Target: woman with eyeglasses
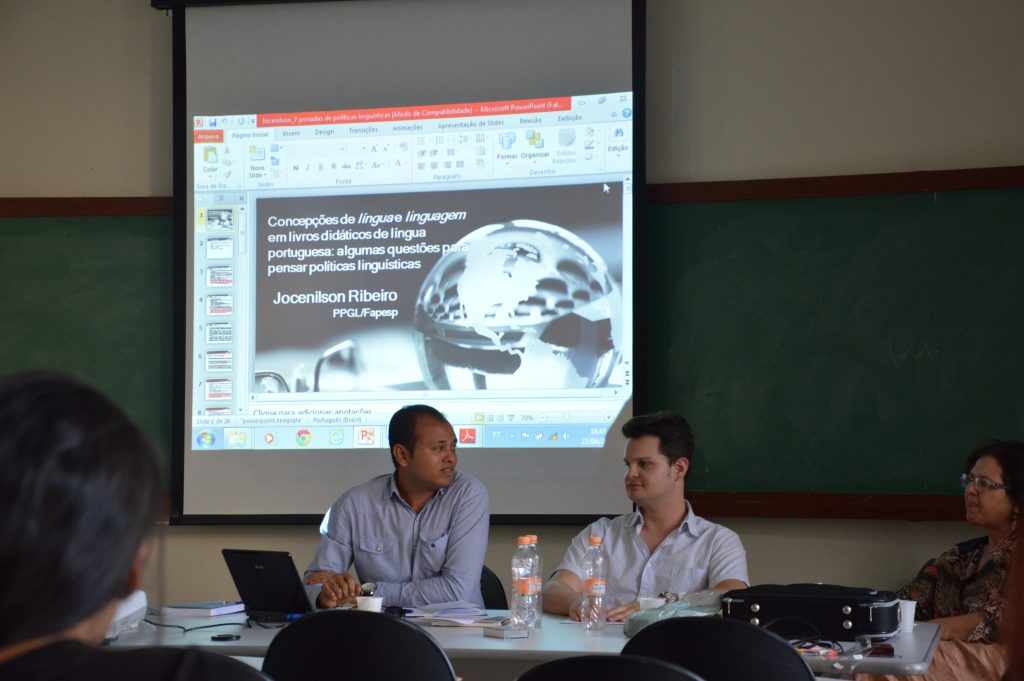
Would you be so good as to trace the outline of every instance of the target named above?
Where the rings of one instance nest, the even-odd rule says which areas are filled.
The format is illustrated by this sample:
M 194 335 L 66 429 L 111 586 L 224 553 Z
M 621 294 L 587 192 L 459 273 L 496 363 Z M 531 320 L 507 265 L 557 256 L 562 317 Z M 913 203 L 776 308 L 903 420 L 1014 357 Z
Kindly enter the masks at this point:
M 996 644 L 1003 613 L 1005 587 L 1013 550 L 1017 543 L 1018 525 L 1024 500 L 1024 441 L 990 441 L 979 446 L 968 456 L 961 482 L 964 489 L 966 521 L 984 530 L 985 535 L 959 544 L 924 565 L 914 580 L 898 592 L 899 598 L 915 600 L 917 604 L 915 619 L 930 621 L 941 626 L 941 641 L 926 675 L 922 678 L 931 681 L 942 679 L 999 679 L 1006 669 L 1006 653 L 1001 645 Z M 857 679 L 873 678 L 858 674 Z

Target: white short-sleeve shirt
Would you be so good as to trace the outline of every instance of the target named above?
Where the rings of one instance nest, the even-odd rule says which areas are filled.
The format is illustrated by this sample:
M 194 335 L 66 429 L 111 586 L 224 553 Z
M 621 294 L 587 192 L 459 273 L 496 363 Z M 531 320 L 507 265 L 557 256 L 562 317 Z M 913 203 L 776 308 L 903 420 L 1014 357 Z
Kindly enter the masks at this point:
M 608 561 L 608 576 L 607 581 L 608 607 L 614 607 L 636 601 L 640 597 L 656 596 L 663 592 L 684 593 L 705 590 L 727 578 L 749 583 L 745 551 L 737 534 L 729 529 L 697 516 L 687 501 L 687 514 L 680 526 L 668 535 L 651 555 L 640 534 L 644 518 L 638 511 L 610 519 L 602 518 L 591 524 L 573 539 L 558 570 L 568 570 L 582 578 L 582 560 L 591 536 L 601 536 Z

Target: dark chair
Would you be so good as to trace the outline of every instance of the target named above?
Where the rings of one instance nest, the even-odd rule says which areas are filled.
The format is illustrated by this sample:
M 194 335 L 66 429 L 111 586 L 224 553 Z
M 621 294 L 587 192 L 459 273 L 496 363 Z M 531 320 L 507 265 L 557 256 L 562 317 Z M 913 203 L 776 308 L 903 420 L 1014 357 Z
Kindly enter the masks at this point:
M 590 681 L 597 678 L 603 681 L 705 681 L 700 677 L 676 664 L 654 658 L 630 655 L 589 655 L 549 661 L 531 669 L 519 677 L 517 681 Z
M 352 610 L 332 610 L 313 613 L 291 623 L 275 636 L 267 651 L 262 671 L 276 681 L 325 681 L 345 678 L 369 681 L 454 681 L 456 677 L 450 662 L 444 651 L 434 638 L 418 626 L 388 615 Z
M 227 656 L 215 653 L 211 653 L 203 657 L 203 670 L 195 670 L 195 674 L 208 678 L 215 678 L 219 681 L 271 681 L 267 675 L 243 662 Z
M 711 681 L 733 681 L 746 678 L 756 678 L 760 681 L 813 681 L 814 675 L 804 660 L 787 641 L 774 633 L 745 622 L 717 618 L 685 617 L 658 621 L 642 629 L 627 642 L 622 651 L 625 654 L 650 656 L 678 664 Z
M 507 610 L 509 606 L 503 586 L 500 580 L 485 564 L 482 568 L 480 584 L 481 592 L 485 609 L 496 609 Z

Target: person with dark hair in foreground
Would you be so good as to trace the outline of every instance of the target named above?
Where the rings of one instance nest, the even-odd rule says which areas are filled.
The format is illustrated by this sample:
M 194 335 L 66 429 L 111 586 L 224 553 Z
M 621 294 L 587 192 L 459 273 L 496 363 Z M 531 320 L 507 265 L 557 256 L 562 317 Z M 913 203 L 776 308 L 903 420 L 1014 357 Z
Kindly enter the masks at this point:
M 163 497 L 158 464 L 145 438 L 118 408 L 94 390 L 60 375 L 28 374 L 0 379 L 0 646 L 0 678 L 23 681 L 112 679 L 195 680 L 232 678 L 241 662 L 191 649 L 144 649 L 120 652 L 98 648 L 110 624 L 119 600 L 138 588 L 142 567 L 150 546 L 150 537 Z
M 557 570 L 544 586 L 543 603 L 546 611 L 579 619 L 579 606 L 582 601 L 582 560 L 590 536 L 602 536 L 609 567 L 607 583 L 608 621 L 623 621 L 639 609 L 638 597 L 655 597 L 663 592 L 681 593 L 708 590 L 723 592 L 747 586 L 748 578 L 745 552 L 738 536 L 730 530 L 697 516 L 684 496 L 685 479 L 693 458 L 694 436 L 689 424 L 682 416 L 668 412 L 633 417 L 622 428 L 623 435 L 628 438 L 624 460 L 626 467 L 625 487 L 627 496 L 638 508 L 635 512 L 609 519 L 603 518 L 591 524 L 575 537 Z
M 1018 537 L 1018 527 L 1024 496 L 1024 441 L 989 441 L 977 447 L 967 458 L 961 480 L 964 490 L 966 521 L 983 529 L 985 536 L 963 542 L 925 564 L 911 583 L 899 590 L 898 597 L 917 601 L 914 619 L 931 621 L 941 626 L 941 640 L 927 672 L 923 677 L 877 677 L 858 675 L 859 680 L 909 678 L 939 681 L 959 679 L 998 680 L 1006 670 L 1006 649 L 1000 643 L 1007 575 Z
M 329 509 L 320 527 L 321 542 L 305 576 L 310 601 L 323 608 L 352 602 L 362 591 L 360 582 L 372 582 L 384 605 L 419 606 L 465 600 L 483 607 L 480 582 L 489 529 L 489 500 L 485 486 L 477 479 L 457 470 L 456 437 L 450 422 L 437 410 L 426 405 L 410 405 L 394 413 L 389 425 L 389 442 L 394 473 L 376 477 L 344 493 Z M 353 565 L 360 581 L 347 572 Z

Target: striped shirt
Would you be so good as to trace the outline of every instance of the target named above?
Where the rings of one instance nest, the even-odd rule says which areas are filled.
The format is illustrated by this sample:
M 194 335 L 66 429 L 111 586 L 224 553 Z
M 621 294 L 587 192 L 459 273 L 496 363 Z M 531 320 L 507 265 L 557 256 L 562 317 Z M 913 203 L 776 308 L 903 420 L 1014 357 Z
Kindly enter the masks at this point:
M 468 601 L 482 607 L 483 601 L 480 589 L 481 572 L 489 533 L 489 504 L 487 490 L 479 480 L 457 470 L 451 484 L 438 490 L 418 514 L 400 496 L 392 474 L 379 476 L 348 491 L 331 506 L 321 525 L 321 543 L 306 573 L 322 570 L 344 572 L 353 566 L 361 582 L 376 582 L 385 605 L 419 606 L 457 601 Z M 322 585 L 305 586 L 312 603 L 316 602 Z

